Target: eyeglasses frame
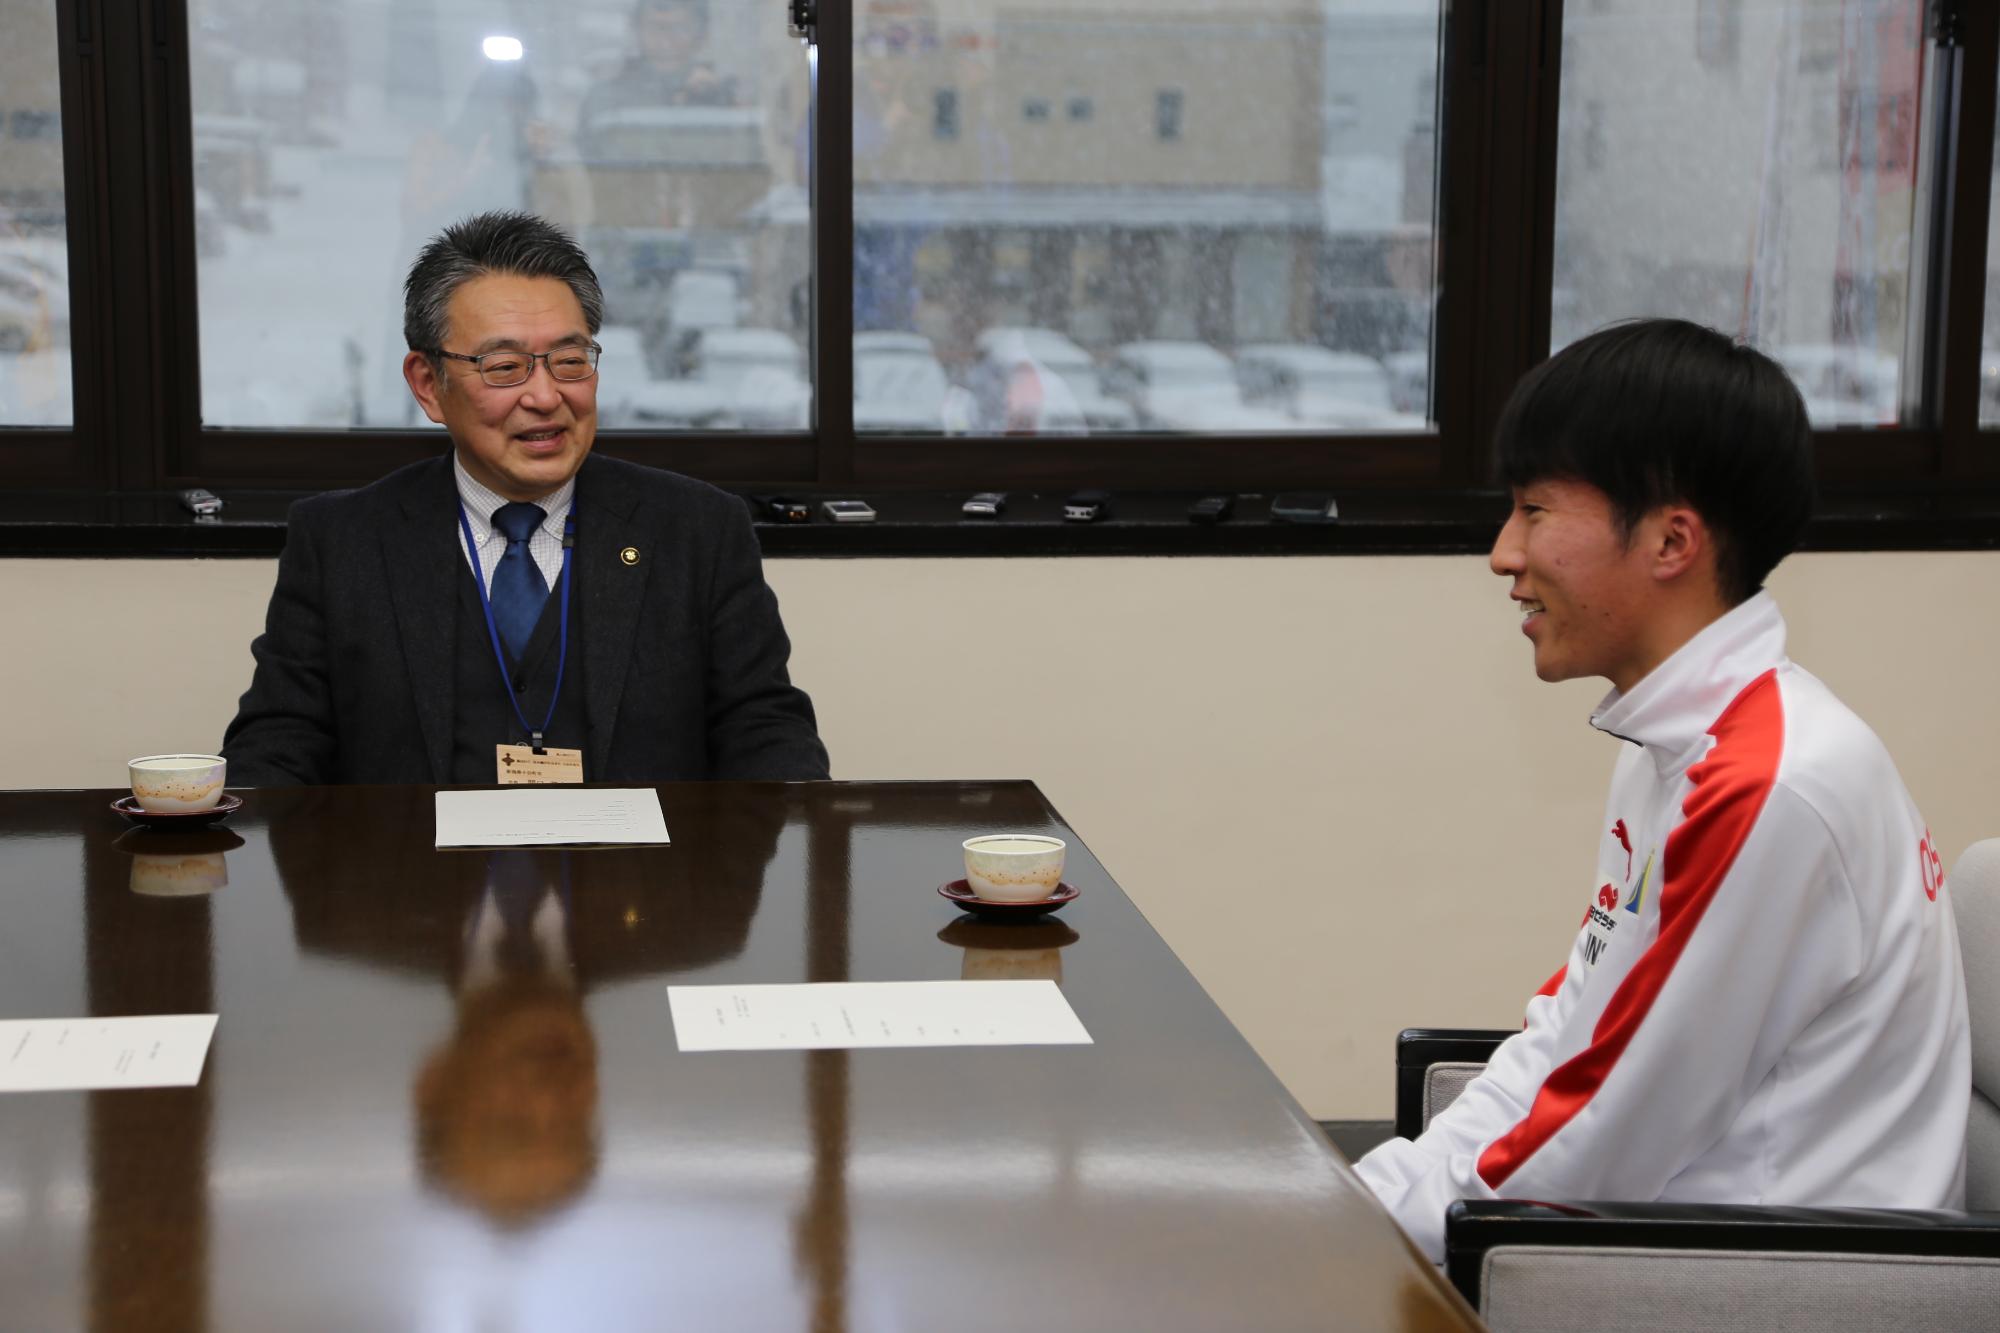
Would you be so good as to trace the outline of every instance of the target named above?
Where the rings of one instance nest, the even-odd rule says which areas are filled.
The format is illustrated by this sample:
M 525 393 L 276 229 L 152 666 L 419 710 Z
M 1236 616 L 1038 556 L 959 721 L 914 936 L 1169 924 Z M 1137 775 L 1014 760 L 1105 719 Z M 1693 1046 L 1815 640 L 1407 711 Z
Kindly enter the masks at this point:
M 431 356 L 471 363 L 483 384 L 492 388 L 520 387 L 533 379 L 536 361 L 541 363 L 556 383 L 584 383 L 598 375 L 597 363 L 603 350 L 600 344 L 591 340 L 580 344 L 567 343 L 543 353 L 533 353 L 509 349 L 500 349 L 477 355 L 454 353 L 441 348 L 426 349 Z M 527 372 L 520 380 L 505 384 L 495 384 L 487 379 L 483 363 L 487 358 L 499 356 L 527 357 L 529 361 Z M 556 351 L 572 351 L 586 348 L 591 354 L 590 373 L 584 376 L 568 378 L 555 375 L 550 359 Z

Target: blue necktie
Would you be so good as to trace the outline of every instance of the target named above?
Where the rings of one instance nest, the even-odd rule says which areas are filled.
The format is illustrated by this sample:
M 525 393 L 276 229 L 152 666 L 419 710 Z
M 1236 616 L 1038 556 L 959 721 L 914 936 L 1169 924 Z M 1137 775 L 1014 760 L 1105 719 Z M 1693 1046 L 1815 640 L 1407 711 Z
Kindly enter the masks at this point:
M 490 516 L 493 528 L 507 537 L 509 545 L 493 569 L 489 596 L 492 611 L 498 631 L 514 658 L 519 659 L 537 622 L 548 593 L 546 582 L 529 549 L 529 539 L 546 518 L 545 511 L 534 504 L 515 502 L 503 505 Z

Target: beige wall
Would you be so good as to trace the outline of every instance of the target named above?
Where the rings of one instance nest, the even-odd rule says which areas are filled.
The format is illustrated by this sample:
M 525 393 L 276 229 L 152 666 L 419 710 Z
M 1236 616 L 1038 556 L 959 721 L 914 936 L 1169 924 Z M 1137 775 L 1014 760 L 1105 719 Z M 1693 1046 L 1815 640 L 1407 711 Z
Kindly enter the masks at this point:
M 1527 993 L 1562 962 L 1592 868 L 1603 784 L 1618 744 L 1584 725 L 1596 684 L 1538 685 L 1501 586 L 1476 558 L 774 561 L 768 566 L 796 641 L 795 676 L 814 693 L 840 778 L 1033 776 L 1307 1108 L 1319 1117 L 1387 1117 L 1392 1033 L 1405 1024 L 1508 1025 Z M 0 622 L 17 628 L 0 665 L 0 697 L 13 701 L 11 753 L 45 757 L 20 785 L 117 786 L 129 754 L 214 745 L 249 672 L 246 644 L 260 623 L 273 561 L 14 561 L 0 562 Z M 1774 582 L 1794 625 L 1794 649 L 1886 737 L 1949 857 L 2000 827 L 2000 696 L 1991 685 L 2000 650 L 2000 553 L 1800 556 Z

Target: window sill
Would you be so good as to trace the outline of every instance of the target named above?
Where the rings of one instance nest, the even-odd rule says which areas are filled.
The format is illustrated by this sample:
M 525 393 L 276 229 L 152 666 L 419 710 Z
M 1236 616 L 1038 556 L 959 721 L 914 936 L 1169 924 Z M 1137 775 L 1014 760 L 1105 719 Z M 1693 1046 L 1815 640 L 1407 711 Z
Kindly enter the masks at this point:
M 1340 499 L 1340 519 L 1317 525 L 1272 521 L 1269 494 L 1237 495 L 1229 520 L 1201 525 L 1185 517 L 1192 494 L 1115 495 L 1111 517 L 1089 524 L 1061 520 L 1063 493 L 1013 493 L 1003 517 L 966 520 L 958 511 L 964 493 L 863 495 L 880 515 L 872 524 L 835 524 L 816 508 L 823 495 L 798 495 L 815 507 L 812 521 L 795 525 L 759 521 L 755 526 L 767 558 L 1386 555 L 1484 554 L 1505 512 L 1495 493 L 1358 494 Z M 284 545 L 287 508 L 300 492 L 228 492 L 223 517 L 198 521 L 171 494 L 0 494 L 0 557 L 166 558 L 275 556 Z M 1824 501 L 1802 549 L 1823 551 L 2000 549 L 2000 495 Z

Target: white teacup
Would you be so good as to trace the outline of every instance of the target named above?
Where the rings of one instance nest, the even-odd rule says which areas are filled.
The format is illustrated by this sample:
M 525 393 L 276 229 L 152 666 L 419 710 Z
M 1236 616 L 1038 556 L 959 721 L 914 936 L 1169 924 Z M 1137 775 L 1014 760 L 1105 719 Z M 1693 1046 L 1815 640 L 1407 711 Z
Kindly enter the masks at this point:
M 153 813 L 173 813 L 213 809 L 223 795 L 227 762 L 219 755 L 167 754 L 132 759 L 128 765 L 131 790 L 140 808 Z
M 962 843 L 968 888 L 980 899 L 1000 903 L 1038 902 L 1053 896 L 1060 885 L 1067 845 L 1060 839 L 1041 835 L 1003 834 L 971 838 Z

